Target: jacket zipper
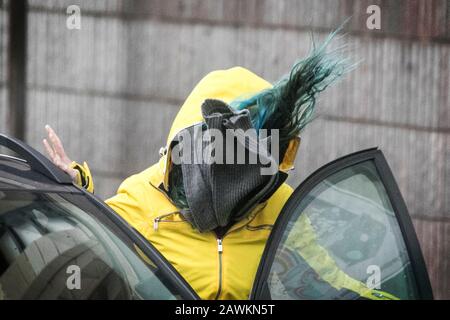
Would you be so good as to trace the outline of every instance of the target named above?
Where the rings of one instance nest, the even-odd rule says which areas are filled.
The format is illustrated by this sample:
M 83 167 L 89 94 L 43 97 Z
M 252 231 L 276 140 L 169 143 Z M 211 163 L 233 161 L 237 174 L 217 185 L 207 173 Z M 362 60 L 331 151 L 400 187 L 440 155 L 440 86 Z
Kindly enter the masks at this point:
M 217 247 L 219 263 L 219 280 L 218 289 L 216 295 L 214 299 L 217 300 L 219 297 L 221 293 L 222 289 L 222 265 L 223 243 L 223 238 L 217 238 Z M 153 227 L 156 232 L 159 228 L 159 223 L 162 222 L 183 222 L 186 220 L 180 221 L 168 221 L 162 220 L 162 219 L 179 212 L 177 211 L 178 212 L 173 212 L 161 215 L 155 218 L 154 219 Z
M 223 239 L 221 238 L 217 238 L 217 245 L 219 264 L 219 278 L 218 289 L 215 297 L 214 300 L 217 300 L 219 297 L 221 293 L 222 289 L 222 263 L 223 245 Z
M 223 268 L 222 263 L 223 265 L 223 260 L 222 256 L 223 252 L 223 238 L 230 233 L 241 229 L 247 226 L 249 222 L 250 224 L 256 216 L 256 214 L 260 212 L 258 211 L 250 220 L 247 224 L 236 229 L 227 232 L 220 238 L 216 238 L 217 242 L 217 246 L 219 263 L 219 281 L 218 290 L 214 299 L 214 300 L 218 300 L 222 290 L 223 282 L 222 278 Z M 270 225 L 263 225 L 264 227 L 268 226 L 272 226 Z M 264 207 L 260 209 L 262 210 Z
M 229 231 L 225 233 L 222 238 L 216 238 L 217 242 L 217 247 L 219 263 L 219 279 L 218 290 L 214 299 L 214 301 L 218 299 L 221 293 L 223 284 L 222 276 L 223 270 L 223 265 L 222 267 L 223 261 L 222 255 L 223 253 L 223 237 L 232 232 L 239 230 L 248 226 L 248 223 L 251 223 L 256 216 L 258 212 L 266 207 L 264 205 L 247 223 L 247 225 L 244 225 L 236 229 Z M 153 227 L 156 232 L 159 228 L 159 222 L 184 222 L 187 220 L 179 221 L 166 221 L 162 219 L 168 216 L 172 215 L 176 213 L 181 213 L 178 211 L 173 212 L 161 215 L 155 218 L 154 221 Z M 267 227 L 269 225 L 263 225 L 263 227 Z M 258 228 L 254 228 L 257 230 Z M 261 226 L 256 226 L 259 227 Z

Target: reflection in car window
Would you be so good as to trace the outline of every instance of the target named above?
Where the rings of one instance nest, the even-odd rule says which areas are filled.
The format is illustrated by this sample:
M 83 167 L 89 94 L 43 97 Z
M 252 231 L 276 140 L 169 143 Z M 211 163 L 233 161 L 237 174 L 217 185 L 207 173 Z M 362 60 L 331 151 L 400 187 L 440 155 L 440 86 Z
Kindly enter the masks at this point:
M 180 297 L 169 290 L 157 269 L 129 239 L 117 229 L 113 232 L 96 218 L 73 203 L 80 203 L 81 195 L 61 195 L 54 193 L 34 193 L 19 191 L 0 191 L 0 299 L 175 299 Z
M 269 288 L 272 299 L 355 299 L 359 298 L 378 299 L 414 299 L 418 297 L 409 259 L 396 217 L 384 187 L 371 160 L 339 171 L 319 183 L 298 205 L 285 230 L 269 275 Z

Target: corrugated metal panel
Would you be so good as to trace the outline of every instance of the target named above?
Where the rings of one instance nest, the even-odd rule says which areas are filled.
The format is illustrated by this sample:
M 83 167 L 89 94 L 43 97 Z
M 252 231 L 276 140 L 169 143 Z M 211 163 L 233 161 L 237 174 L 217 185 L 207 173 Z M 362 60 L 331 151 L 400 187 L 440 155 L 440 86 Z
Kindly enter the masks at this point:
M 341 118 L 346 118 L 381 122 L 393 126 L 406 126 L 415 127 L 419 130 L 441 131 L 448 133 L 450 128 L 448 91 L 450 91 L 450 83 L 447 79 L 450 72 L 448 65 L 450 45 L 430 44 L 383 39 L 356 38 L 348 37 L 349 46 L 354 48 L 352 55 L 362 59 L 358 66 L 342 83 L 331 88 L 323 102 L 324 107 L 318 111 Z
M 114 18 L 103 20 L 91 17 L 83 17 L 83 30 L 71 31 L 64 28 L 65 15 L 32 13 L 30 17 L 30 31 L 36 30 L 30 41 L 30 51 L 37 53 L 29 60 L 29 84 L 40 88 L 51 87 L 55 89 L 84 90 L 98 94 L 129 95 L 158 100 L 175 101 L 183 100 L 197 81 L 211 70 L 227 68 L 236 65 L 242 65 L 271 80 L 275 80 L 285 74 L 296 60 L 306 55 L 310 45 L 310 35 L 306 32 L 294 31 L 239 29 L 217 26 L 164 24 L 156 21 L 138 21 L 126 26 L 119 20 Z M 390 123 L 394 125 L 410 125 L 425 129 L 450 129 L 450 118 L 448 95 L 450 88 L 449 75 L 449 45 L 399 41 L 391 39 L 373 39 L 348 36 L 345 41 L 352 50 L 351 55 L 357 60 L 362 60 L 357 68 L 339 85 L 326 94 L 321 112 L 339 117 Z M 41 45 L 43 36 L 58 45 L 48 47 Z M 154 63 L 163 59 L 172 63 Z
M 86 10 L 92 13 L 98 13 L 100 16 L 109 13 L 116 13 L 121 12 L 124 0 L 97 0 L 93 1 L 87 0 L 79 0 L 75 1 L 71 0 L 28 0 L 29 7 L 33 10 L 38 9 L 44 11 L 59 11 L 65 13 L 65 10 L 71 5 L 78 5 L 83 11 Z
M 434 295 L 436 299 L 449 299 L 450 295 L 450 279 L 449 275 L 450 265 L 449 257 L 450 249 L 450 220 L 440 221 L 414 219 L 413 221 L 424 256 L 426 262 L 430 280 L 432 284 Z
M 353 17 L 347 28 L 350 32 L 364 33 L 371 32 L 380 35 L 404 37 L 428 38 L 448 42 L 450 25 L 448 12 L 450 5 L 448 0 L 326 0 L 319 1 L 309 0 L 219 0 L 214 1 L 182 0 L 161 1 L 157 0 L 140 0 L 128 2 L 125 8 L 125 12 L 130 15 L 141 17 L 176 20 L 182 23 L 197 23 L 247 25 L 257 27 L 292 29 L 332 29 L 338 27 L 347 17 Z M 378 5 L 381 9 L 381 30 L 369 31 L 366 26 L 367 17 L 366 8 L 371 5 Z
M 31 12 L 29 16 L 29 49 L 30 53 L 28 63 L 28 85 L 42 89 L 55 90 L 83 91 L 87 94 L 106 95 L 104 94 L 116 95 L 124 92 L 127 85 L 127 36 L 126 29 L 120 19 L 116 18 L 99 19 L 91 16 L 82 16 L 81 25 L 81 30 L 70 30 L 66 28 L 66 16 L 64 12 L 57 13 Z
M 445 158 L 444 167 L 445 165 L 444 174 L 446 183 L 444 185 L 443 199 L 444 203 L 443 214 L 445 216 L 447 212 L 447 217 L 450 210 L 450 182 L 449 184 L 450 178 L 450 160 L 449 162 L 450 156 L 450 135 L 445 136 L 444 155 L 444 160 Z

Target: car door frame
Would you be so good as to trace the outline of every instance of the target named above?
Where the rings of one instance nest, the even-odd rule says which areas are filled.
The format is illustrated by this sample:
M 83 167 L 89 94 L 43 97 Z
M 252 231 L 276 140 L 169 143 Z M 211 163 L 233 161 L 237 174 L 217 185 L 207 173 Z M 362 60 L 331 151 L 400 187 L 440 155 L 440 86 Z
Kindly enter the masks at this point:
M 139 248 L 157 267 L 161 272 L 177 289 L 183 300 L 200 300 L 200 298 L 193 288 L 189 284 L 179 273 L 169 261 L 139 232 L 130 225 L 101 199 L 83 188 L 74 185 L 77 189 L 81 191 L 86 198 L 92 203 L 117 227 L 128 236 L 129 236 L 132 242 L 136 244 Z
M 425 263 L 419 243 L 409 214 L 407 208 L 391 170 L 381 150 L 377 148 L 371 148 L 346 155 L 324 165 L 313 173 L 297 187 L 286 203 L 275 223 L 263 253 L 255 278 L 254 284 L 250 295 L 250 299 L 261 300 L 270 300 L 270 294 L 267 281 L 274 259 L 285 229 L 296 208 L 311 191 L 315 186 L 328 177 L 337 172 L 349 167 L 365 161 L 373 161 L 380 179 L 384 186 L 388 197 L 391 203 L 403 237 L 413 273 L 417 284 L 418 295 L 420 299 L 433 299 L 431 286 Z

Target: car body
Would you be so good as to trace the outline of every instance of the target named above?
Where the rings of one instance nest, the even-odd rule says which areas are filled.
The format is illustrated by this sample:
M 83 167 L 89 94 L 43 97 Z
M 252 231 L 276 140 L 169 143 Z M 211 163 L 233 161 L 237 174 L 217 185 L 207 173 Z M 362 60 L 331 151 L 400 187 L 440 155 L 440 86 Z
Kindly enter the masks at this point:
M 99 198 L 74 184 L 69 177 L 33 148 L 16 139 L 0 134 L 0 145 L 15 152 L 17 157 L 0 155 L 0 299 L 200 299 L 196 293 L 168 261 L 143 237 Z M 258 269 L 250 299 L 355 299 L 359 297 L 351 292 L 331 287 L 318 271 L 320 265 L 314 267 L 314 258 L 301 255 L 288 244 L 301 238 L 304 233 L 299 224 L 306 218 L 315 232 L 315 240 L 341 270 L 354 279 L 402 299 L 432 299 L 431 287 L 420 248 L 406 207 L 382 152 L 375 148 L 358 152 L 333 161 L 316 171 L 296 189 L 280 214 L 268 240 Z

